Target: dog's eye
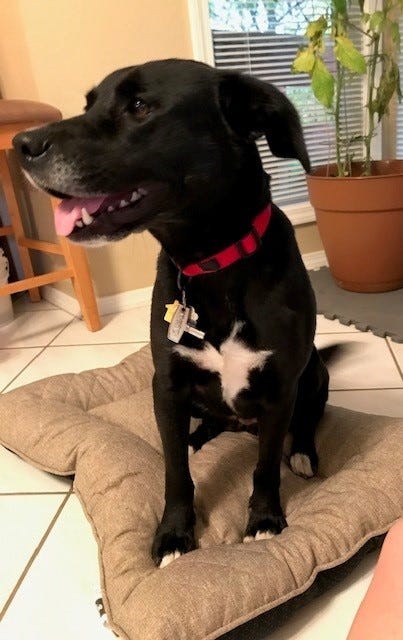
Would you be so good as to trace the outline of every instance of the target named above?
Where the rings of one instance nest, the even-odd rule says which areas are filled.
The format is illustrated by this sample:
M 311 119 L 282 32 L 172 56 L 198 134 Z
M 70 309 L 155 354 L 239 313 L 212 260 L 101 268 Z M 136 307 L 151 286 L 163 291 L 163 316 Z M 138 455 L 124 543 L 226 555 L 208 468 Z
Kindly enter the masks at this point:
M 146 104 L 143 100 L 139 98 L 135 98 L 128 106 L 128 111 L 140 119 L 143 119 L 147 117 L 151 111 L 150 106 Z

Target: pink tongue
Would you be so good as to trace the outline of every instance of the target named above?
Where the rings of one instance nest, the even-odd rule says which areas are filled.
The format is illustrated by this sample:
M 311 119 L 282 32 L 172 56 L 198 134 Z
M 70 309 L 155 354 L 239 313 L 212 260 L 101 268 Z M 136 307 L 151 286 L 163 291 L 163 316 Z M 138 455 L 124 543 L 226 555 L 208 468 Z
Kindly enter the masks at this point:
M 85 208 L 89 214 L 93 214 L 98 211 L 104 201 L 106 200 L 107 196 L 99 196 L 101 197 L 87 198 L 74 198 L 62 200 L 57 207 L 54 212 L 55 225 L 56 233 L 61 236 L 67 236 L 73 231 L 76 221 L 82 218 L 81 210 L 85 207 Z

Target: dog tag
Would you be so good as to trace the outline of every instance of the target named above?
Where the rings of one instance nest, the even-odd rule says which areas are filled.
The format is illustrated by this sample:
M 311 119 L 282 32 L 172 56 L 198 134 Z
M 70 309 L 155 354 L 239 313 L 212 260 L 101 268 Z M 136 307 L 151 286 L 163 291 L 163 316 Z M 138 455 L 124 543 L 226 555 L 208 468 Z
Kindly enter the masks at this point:
M 199 316 L 193 307 L 190 307 L 191 313 L 190 312 L 189 322 L 191 325 L 196 326 L 199 318 Z
M 180 304 L 174 312 L 171 322 L 170 322 L 167 335 L 168 339 L 176 343 L 179 343 L 184 333 L 187 329 L 188 325 L 188 321 L 191 311 L 190 307 L 184 307 Z
M 169 323 L 171 323 L 174 315 L 180 304 L 178 300 L 175 300 L 174 302 L 170 304 L 166 304 L 165 306 L 167 310 L 163 319 Z
M 206 333 L 198 329 L 193 325 L 189 323 L 185 329 L 185 331 L 188 333 L 199 339 L 204 339 Z
M 169 323 L 168 334 L 168 339 L 176 343 L 179 343 L 184 333 L 186 332 L 198 339 L 204 339 L 206 333 L 196 328 L 197 321 L 199 316 L 193 307 L 188 307 L 185 305 L 181 305 L 179 301 L 175 300 L 173 303 L 165 305 L 167 310 L 163 319 Z

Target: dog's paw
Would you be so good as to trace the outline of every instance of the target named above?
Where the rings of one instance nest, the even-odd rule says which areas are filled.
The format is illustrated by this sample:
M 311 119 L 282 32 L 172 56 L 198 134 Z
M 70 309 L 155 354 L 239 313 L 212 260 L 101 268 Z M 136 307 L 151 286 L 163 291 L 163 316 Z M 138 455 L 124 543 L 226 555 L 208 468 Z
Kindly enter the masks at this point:
M 162 559 L 159 565 L 159 568 L 163 568 L 168 565 L 176 559 L 183 555 L 179 550 L 175 550 L 174 552 L 165 554 L 162 558 Z
M 250 535 L 245 535 L 243 539 L 243 543 L 248 543 L 254 541 L 273 538 L 276 534 L 270 531 L 262 531 L 258 530 L 254 536 Z
M 196 548 L 196 546 L 193 529 L 187 531 L 179 532 L 175 530 L 168 531 L 164 530 L 160 527 L 155 537 L 152 549 L 152 556 L 155 564 L 161 568 L 163 568 L 184 554 Z
M 293 453 L 290 458 L 290 466 L 292 471 L 297 475 L 304 478 L 309 478 L 313 477 L 316 473 L 317 469 L 317 464 L 312 460 L 308 454 L 304 453 Z
M 282 530 L 288 526 L 285 518 L 282 514 L 276 515 L 269 515 L 265 517 L 255 517 L 252 511 L 244 536 L 243 541 L 245 543 L 272 538 L 276 535 L 280 534 Z

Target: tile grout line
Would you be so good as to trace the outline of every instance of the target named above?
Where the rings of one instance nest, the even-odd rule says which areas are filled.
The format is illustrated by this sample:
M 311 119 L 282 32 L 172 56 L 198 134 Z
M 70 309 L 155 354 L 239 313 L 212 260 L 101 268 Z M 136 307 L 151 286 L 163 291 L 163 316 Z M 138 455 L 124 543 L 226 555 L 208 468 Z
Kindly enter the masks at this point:
M 33 563 L 39 554 L 51 532 L 56 522 L 64 508 L 68 500 L 72 494 L 72 489 L 66 495 L 63 501 L 59 506 L 48 527 L 42 537 L 17 581 L 9 596 L 0 612 L 0 622 L 4 617 L 19 589 Z
M 80 320 L 79 316 L 76 315 L 55 337 L 50 341 L 47 347 L 52 346 L 52 348 L 60 347 L 93 346 L 100 346 L 104 345 L 107 346 L 119 344 L 147 344 L 150 340 L 150 338 L 143 340 L 138 340 L 118 342 L 82 343 L 64 344 L 52 345 L 53 342 L 72 324 L 73 320 L 78 319 Z M 115 313 L 111 315 L 116 315 Z
M 402 379 L 403 382 L 403 372 L 398 361 L 396 356 L 390 344 L 389 340 L 386 340 L 386 343 L 391 354 L 394 362 L 396 366 L 400 376 Z
M 402 386 L 396 387 L 380 387 L 358 388 L 339 388 L 335 389 L 329 388 L 329 392 L 347 392 L 351 391 L 355 392 L 366 391 L 403 391 L 403 384 Z
M 16 317 L 26 313 L 34 312 L 57 311 L 61 311 L 73 317 L 79 317 L 79 313 L 75 314 L 52 303 L 48 302 L 45 298 L 41 297 L 41 299 L 38 303 L 32 302 L 28 302 L 28 307 L 24 309 L 15 309 L 14 313 L 14 317 Z M 40 308 L 39 306 L 41 302 L 45 302 L 48 306 Z M 18 300 L 16 300 L 16 306 L 18 306 Z
M 52 495 L 65 495 L 71 492 L 72 486 L 66 491 L 36 491 L 28 492 L 30 491 L 24 492 L 0 492 L 0 497 L 13 497 L 17 496 L 18 497 L 34 496 L 47 495 L 45 496 Z
M 47 345 L 43 347 L 42 347 L 40 351 L 18 372 L 0 391 L 0 394 L 4 393 L 11 384 L 29 367 L 46 349 Z
M 52 343 L 62 332 L 68 326 L 74 321 L 74 316 L 46 345 L 41 348 L 40 352 L 35 355 L 18 373 L 18 374 L 11 379 L 5 386 L 5 387 L 0 390 L 0 394 L 5 392 L 10 385 L 34 362 Z M 34 347 L 29 347 L 32 348 Z M 41 347 L 36 347 L 39 348 Z
M 53 337 L 46 346 L 47 347 L 51 346 L 54 341 L 55 340 L 62 334 L 64 330 L 68 328 L 74 321 L 77 317 L 78 316 L 73 316 L 71 320 L 54 336 Z
M 33 345 L 22 347 L 0 347 L 0 352 L 2 351 L 23 350 L 27 349 L 44 348 L 50 347 L 55 348 L 61 347 L 100 346 L 109 346 L 121 344 L 148 344 L 150 340 L 149 337 L 141 340 L 133 340 L 114 342 L 109 342 L 77 343 L 72 344 L 68 343 L 55 345 L 50 343 L 47 345 Z M 59 336 L 55 336 L 54 340 L 55 339 Z
M 367 332 L 362 332 L 358 330 L 354 331 L 344 331 L 339 329 L 336 331 L 317 331 L 316 330 L 315 335 L 331 335 L 352 334 L 369 333 Z

